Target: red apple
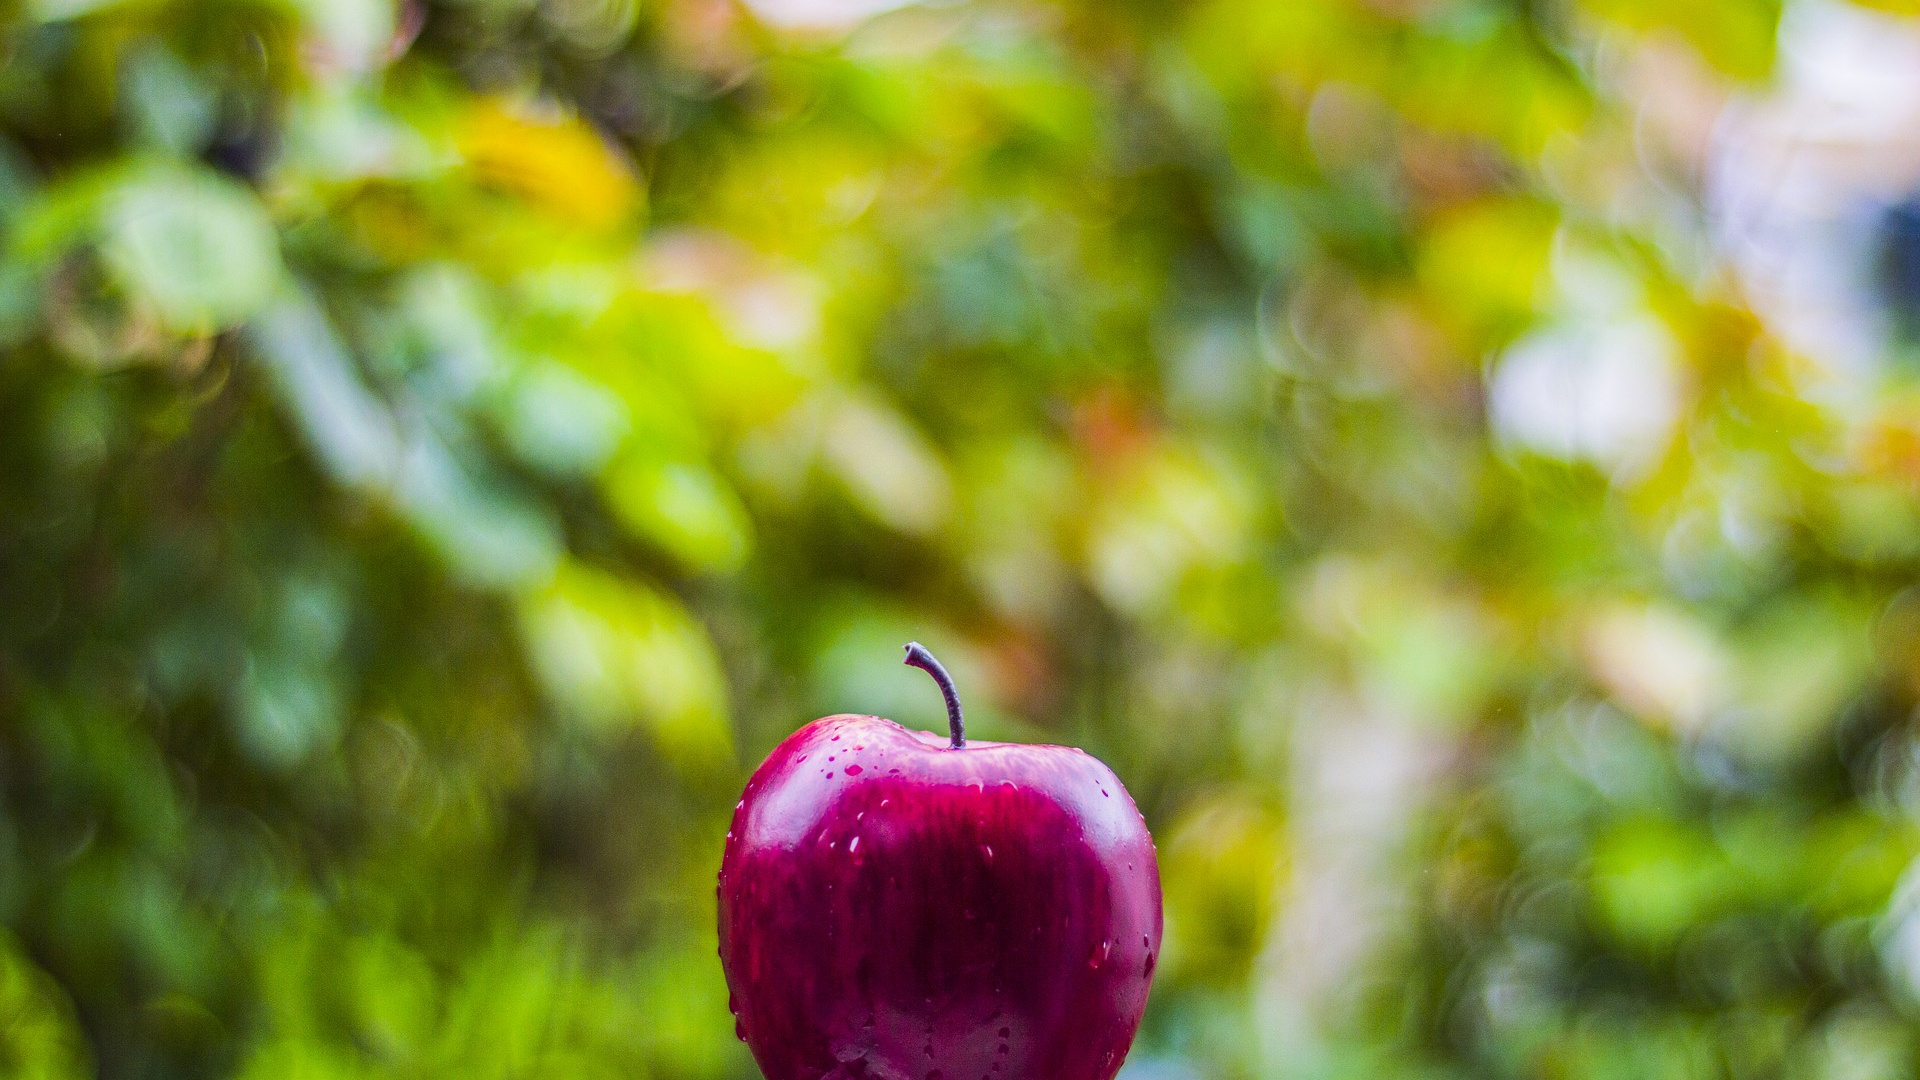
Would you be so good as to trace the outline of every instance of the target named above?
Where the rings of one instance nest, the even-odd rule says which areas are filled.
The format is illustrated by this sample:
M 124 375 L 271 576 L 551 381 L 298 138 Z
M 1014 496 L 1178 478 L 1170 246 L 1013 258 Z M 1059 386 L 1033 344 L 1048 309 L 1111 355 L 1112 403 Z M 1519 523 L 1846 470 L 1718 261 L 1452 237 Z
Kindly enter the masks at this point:
M 878 716 L 836 715 L 813 721 L 780 744 L 750 779 L 730 831 L 719 877 L 719 942 L 738 1030 L 769 1080 L 1112 1080 L 1139 1026 L 1161 941 L 1162 907 L 1154 845 L 1139 811 L 1109 767 L 1076 748 L 967 741 L 953 684 L 936 661 L 915 643 L 906 661 L 932 673 L 947 699 L 951 738 L 911 731 Z

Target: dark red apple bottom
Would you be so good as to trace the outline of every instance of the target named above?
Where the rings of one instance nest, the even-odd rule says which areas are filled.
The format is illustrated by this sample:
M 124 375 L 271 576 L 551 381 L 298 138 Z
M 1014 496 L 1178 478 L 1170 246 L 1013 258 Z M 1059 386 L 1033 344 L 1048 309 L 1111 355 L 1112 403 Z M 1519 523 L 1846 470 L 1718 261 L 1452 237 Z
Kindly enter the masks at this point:
M 1104 763 L 1079 751 L 1055 746 L 973 743 L 956 750 L 939 738 L 872 717 L 834 716 L 804 727 L 775 750 L 747 785 L 724 856 L 719 885 L 720 950 L 739 1030 L 769 1080 L 1110 1080 L 1120 1067 L 1143 1012 L 1163 930 L 1159 879 L 1151 837 L 1130 798 Z

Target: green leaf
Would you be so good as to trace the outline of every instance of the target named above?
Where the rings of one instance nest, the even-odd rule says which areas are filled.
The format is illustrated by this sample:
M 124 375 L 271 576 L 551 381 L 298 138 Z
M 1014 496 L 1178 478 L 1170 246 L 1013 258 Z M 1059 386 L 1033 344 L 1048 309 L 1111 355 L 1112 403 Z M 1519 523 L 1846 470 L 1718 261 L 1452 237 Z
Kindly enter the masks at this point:
M 520 619 L 534 668 L 551 698 L 564 712 L 592 730 L 609 734 L 637 724 L 649 728 L 666 751 L 687 764 L 712 763 L 730 753 L 732 741 L 719 662 L 703 631 L 674 600 L 643 583 L 621 578 L 570 560 L 563 563 L 549 586 L 528 595 L 521 603 Z
M 103 255 L 124 286 L 150 303 L 164 324 L 177 332 L 201 334 L 230 329 L 264 307 L 277 289 L 281 268 L 277 239 L 267 212 L 249 190 L 201 169 L 162 164 L 138 169 L 118 181 L 105 193 L 102 207 Z
M 751 526 L 744 507 L 725 480 L 703 465 L 685 462 L 656 462 L 636 455 L 616 465 L 604 479 L 610 508 L 637 534 L 655 542 L 686 565 L 695 569 L 723 572 L 740 568 L 751 548 Z

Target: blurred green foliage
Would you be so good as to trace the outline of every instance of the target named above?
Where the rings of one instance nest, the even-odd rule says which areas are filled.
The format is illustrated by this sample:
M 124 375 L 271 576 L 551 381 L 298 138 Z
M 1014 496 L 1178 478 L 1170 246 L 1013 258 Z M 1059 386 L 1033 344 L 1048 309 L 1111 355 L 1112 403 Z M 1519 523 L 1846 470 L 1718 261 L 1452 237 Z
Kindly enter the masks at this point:
M 1129 1077 L 1904 1077 L 1920 1067 L 1920 895 L 1900 882 L 1919 846 L 1920 394 L 1894 373 L 1836 409 L 1700 255 L 1697 175 L 1655 150 L 1620 72 L 1646 41 L 1693 58 L 1698 82 L 1729 89 L 1768 76 L 1779 10 L 1770 0 L 1000 1 L 860 13 L 842 0 L 10 0 L 0 24 L 0 1076 L 28 1078 L 751 1077 L 713 955 L 712 875 L 736 792 L 761 754 L 811 716 L 857 710 L 936 727 L 941 703 L 897 649 L 927 640 L 961 679 L 981 736 L 1076 743 L 1119 770 L 1162 839 L 1170 943 Z M 1503 437 L 1489 418 L 1492 360 L 1529 342 L 1594 342 L 1618 330 L 1672 351 L 1676 412 L 1636 445 Z

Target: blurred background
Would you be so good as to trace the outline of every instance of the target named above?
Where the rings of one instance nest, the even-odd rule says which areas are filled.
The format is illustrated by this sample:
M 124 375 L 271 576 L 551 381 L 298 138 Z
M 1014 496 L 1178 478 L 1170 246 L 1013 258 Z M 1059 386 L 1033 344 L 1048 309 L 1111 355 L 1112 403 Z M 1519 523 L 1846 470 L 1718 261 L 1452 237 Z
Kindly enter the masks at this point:
M 956 670 L 976 736 L 1082 745 L 1121 773 L 1159 837 L 1170 929 L 1146 1024 L 1122 1080 L 1902 1078 L 1920 1070 L 1920 375 L 1920 23 L 1902 12 L 1829 0 L 5 0 L 0 3 L 0 1076 L 25 1080 L 445 1078 L 753 1080 L 714 955 L 714 878 L 729 813 L 750 769 L 814 715 L 859 710 L 938 728 L 942 703 L 899 646 L 922 639 Z

